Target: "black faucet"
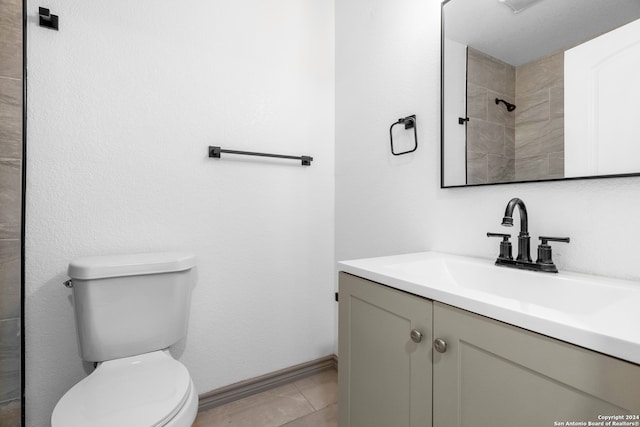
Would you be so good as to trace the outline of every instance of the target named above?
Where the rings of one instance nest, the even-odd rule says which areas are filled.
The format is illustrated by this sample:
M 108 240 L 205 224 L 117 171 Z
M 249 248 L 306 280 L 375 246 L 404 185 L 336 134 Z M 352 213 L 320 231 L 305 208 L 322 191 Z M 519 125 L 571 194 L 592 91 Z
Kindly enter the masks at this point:
M 518 198 L 513 198 L 508 202 L 502 222 L 502 226 L 513 227 L 513 212 L 516 205 L 519 209 L 520 219 L 520 232 L 518 236 L 518 252 L 516 260 L 530 262 L 532 261 L 530 254 L 530 237 L 528 231 L 528 219 L 526 207 L 523 201 Z
M 500 252 L 495 264 L 501 266 L 513 267 L 521 269 L 556 273 L 558 271 L 551 257 L 551 247 L 548 242 L 553 241 L 569 243 L 570 239 L 568 237 L 562 238 L 540 236 L 541 243 L 538 247 L 538 259 L 533 263 L 530 253 L 530 237 L 528 231 L 528 219 L 526 207 L 523 201 L 518 198 L 513 198 L 508 202 L 502 222 L 503 226 L 513 227 L 513 212 L 516 206 L 518 207 L 520 216 L 520 231 L 518 237 L 518 253 L 516 259 L 514 260 L 511 253 L 511 244 L 509 241 L 510 235 L 498 233 L 487 233 L 487 237 L 501 237 L 503 240 L 500 245 Z

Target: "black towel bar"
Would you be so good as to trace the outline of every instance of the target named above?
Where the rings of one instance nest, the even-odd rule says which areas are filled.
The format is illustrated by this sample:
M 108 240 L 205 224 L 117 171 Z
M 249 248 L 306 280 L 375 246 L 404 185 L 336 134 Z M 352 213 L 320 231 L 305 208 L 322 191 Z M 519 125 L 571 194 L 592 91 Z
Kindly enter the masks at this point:
M 267 157 L 290 159 L 300 160 L 302 166 L 310 166 L 313 159 L 313 157 L 309 156 L 294 156 L 275 154 L 254 152 L 242 151 L 234 150 L 222 149 L 218 146 L 209 146 L 209 158 L 220 158 L 222 153 L 244 155 Z

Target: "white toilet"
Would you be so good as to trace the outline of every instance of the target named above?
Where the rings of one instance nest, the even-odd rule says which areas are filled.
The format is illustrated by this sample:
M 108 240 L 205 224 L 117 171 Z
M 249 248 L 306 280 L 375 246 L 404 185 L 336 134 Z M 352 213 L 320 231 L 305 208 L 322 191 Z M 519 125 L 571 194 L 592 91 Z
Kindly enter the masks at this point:
M 73 261 L 68 268 L 73 294 L 76 325 L 82 358 L 87 361 L 98 362 L 96 369 L 87 377 L 71 388 L 57 403 L 51 418 L 51 427 L 191 427 L 198 409 L 198 396 L 187 369 L 170 355 L 167 349 L 186 334 L 194 272 L 195 256 L 185 253 L 149 253 L 144 254 L 86 257 Z

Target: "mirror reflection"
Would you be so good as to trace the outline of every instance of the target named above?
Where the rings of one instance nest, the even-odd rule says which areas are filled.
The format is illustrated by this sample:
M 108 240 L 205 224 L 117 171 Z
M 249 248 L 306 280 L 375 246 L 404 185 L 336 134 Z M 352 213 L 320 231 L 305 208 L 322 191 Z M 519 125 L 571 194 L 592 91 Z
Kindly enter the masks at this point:
M 450 0 L 443 5 L 442 187 L 640 173 L 640 127 L 636 126 L 640 85 L 637 72 L 640 67 L 640 0 Z

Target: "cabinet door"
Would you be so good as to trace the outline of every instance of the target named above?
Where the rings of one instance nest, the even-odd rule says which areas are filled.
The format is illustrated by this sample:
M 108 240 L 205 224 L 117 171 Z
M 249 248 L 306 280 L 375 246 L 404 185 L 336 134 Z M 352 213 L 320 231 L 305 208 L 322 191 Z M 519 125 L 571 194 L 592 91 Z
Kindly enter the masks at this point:
M 339 296 L 339 427 L 431 427 L 432 383 L 431 352 L 432 330 L 432 301 L 386 287 L 345 273 L 340 273 Z M 411 339 L 412 330 L 420 332 L 423 337 L 418 344 Z
M 434 399 L 434 427 L 490 427 L 511 426 L 528 427 L 581 425 L 602 421 L 598 416 L 640 414 L 640 367 L 633 364 L 439 303 L 434 302 L 434 337 L 443 339 L 447 344 L 445 353 L 433 353 Z M 569 424 L 570 420 L 585 424 Z

